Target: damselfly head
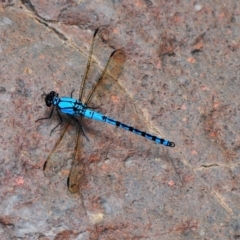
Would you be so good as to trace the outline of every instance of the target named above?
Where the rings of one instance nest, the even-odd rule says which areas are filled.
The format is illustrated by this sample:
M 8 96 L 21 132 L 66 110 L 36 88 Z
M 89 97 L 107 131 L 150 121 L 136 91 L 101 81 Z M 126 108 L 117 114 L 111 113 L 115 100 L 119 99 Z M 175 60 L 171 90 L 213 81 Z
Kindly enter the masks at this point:
M 58 97 L 58 93 L 57 93 L 53 91 L 50 92 L 50 93 L 46 95 L 45 100 L 46 105 L 49 107 L 52 105 L 53 105 L 53 103 L 56 97 Z

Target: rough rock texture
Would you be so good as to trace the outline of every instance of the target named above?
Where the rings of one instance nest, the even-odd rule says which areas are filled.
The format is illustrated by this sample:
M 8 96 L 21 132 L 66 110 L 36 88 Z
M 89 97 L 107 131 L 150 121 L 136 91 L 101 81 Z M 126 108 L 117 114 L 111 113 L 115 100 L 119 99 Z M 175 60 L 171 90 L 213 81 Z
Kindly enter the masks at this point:
M 240 105 L 239 53 L 240 41 L 240 1 L 233 1 L 160 1 L 141 0 L 135 1 L 66 1 L 8 0 L 0 3 L 0 152 L 0 200 L 0 239 L 56 239 L 94 239 L 152 239 L 240 239 L 240 224 L 239 220 L 240 200 L 239 182 L 240 178 Z M 123 48 L 127 57 L 124 70 L 118 81 L 122 90 L 111 94 L 97 106 L 103 112 L 112 117 L 175 142 L 176 148 L 163 147 L 133 134 L 98 122 L 84 121 L 84 127 L 90 142 L 83 138 L 81 142 L 81 160 L 85 167 L 85 176 L 80 185 L 78 194 L 70 194 L 66 183 L 69 172 L 76 133 L 76 125 L 70 126 L 59 150 L 59 172 L 52 177 L 46 177 L 43 172 L 43 164 L 60 135 L 63 125 L 49 137 L 50 130 L 59 122 L 57 115 L 48 121 L 34 123 L 36 119 L 50 114 L 41 95 L 52 90 L 59 92 L 63 97 L 75 89 L 74 96 L 77 97 L 80 81 L 85 69 L 91 41 L 94 30 L 101 25 L 106 25 L 110 33 L 108 37 L 109 53 L 114 49 Z

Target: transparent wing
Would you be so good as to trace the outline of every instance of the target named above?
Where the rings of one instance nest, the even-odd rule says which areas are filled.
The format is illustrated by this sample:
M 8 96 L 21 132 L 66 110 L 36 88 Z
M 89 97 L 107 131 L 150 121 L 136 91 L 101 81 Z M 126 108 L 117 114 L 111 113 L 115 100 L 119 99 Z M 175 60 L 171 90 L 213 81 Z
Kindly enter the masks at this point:
M 108 67 L 109 62 L 111 58 L 110 55 L 112 54 L 113 50 L 109 45 L 109 32 L 107 28 L 103 26 L 97 29 L 94 34 L 91 46 L 86 69 L 80 86 L 79 95 L 79 99 L 86 104 L 89 102 L 89 97 L 93 94 L 95 90 L 97 85 L 101 82 L 100 78 L 101 79 L 105 73 L 105 70 L 110 67 Z
M 59 138 L 55 144 L 53 148 L 49 154 L 44 164 L 43 168 L 45 176 L 50 177 L 54 175 L 62 168 L 66 161 L 67 160 L 72 158 L 72 153 L 71 149 L 73 149 L 73 144 L 74 144 L 72 136 L 74 135 L 73 127 L 71 126 L 70 125 L 70 119 L 65 125 L 63 130 Z
M 98 93 L 98 94 L 104 90 L 103 84 L 111 84 L 113 80 L 113 82 L 115 82 L 121 73 L 125 60 L 125 55 L 123 50 L 115 50 L 110 56 L 108 60 L 104 69 L 103 69 L 101 74 L 99 75 L 97 80 L 90 91 L 89 92 L 87 97 L 86 95 L 86 104 L 88 104 L 94 95 L 94 93 Z M 81 158 L 80 149 L 82 149 L 81 134 L 79 130 L 78 134 L 74 154 L 74 158 L 72 166 L 68 180 L 68 186 L 70 191 L 74 193 L 78 192 L 79 190 L 79 185 L 84 175 L 84 170 L 85 168 L 83 162 Z M 88 69 L 91 70 L 93 69 Z
M 49 154 L 44 164 L 44 171 L 45 175 L 49 177 L 54 175 L 55 174 L 62 168 L 63 164 L 63 159 L 69 158 L 70 157 L 68 153 L 63 151 L 62 150 L 64 145 L 68 145 L 67 142 L 68 141 L 72 142 L 72 139 L 69 139 L 69 137 L 65 137 L 66 132 L 67 134 L 67 129 L 69 129 L 70 121 L 70 119 L 66 124 L 63 131 L 61 135 L 55 144 L 55 145 Z M 98 34 L 99 32 L 101 35 L 101 31 L 96 30 L 93 37 L 90 49 L 90 51 L 87 63 L 85 72 L 83 76 L 83 79 L 80 84 L 79 95 L 79 99 L 81 100 L 83 95 L 84 85 L 85 85 L 88 73 L 92 71 L 91 63 L 92 65 L 93 63 L 92 58 L 93 48 L 96 43 L 96 47 L 100 45 L 97 42 L 102 39 L 101 38 Z M 79 133 L 77 133 L 77 142 L 79 142 Z M 76 153 L 76 148 L 75 146 L 74 157 Z
M 45 175 L 49 177 L 54 175 L 62 168 L 66 161 L 66 159 L 73 158 L 72 166 L 70 172 L 68 180 L 68 186 L 70 191 L 74 193 L 78 191 L 79 182 L 83 176 L 83 171 L 84 167 L 81 160 L 80 148 L 82 141 L 82 132 L 80 128 L 76 132 L 76 141 L 72 141 L 70 135 L 71 135 L 75 135 L 73 133 L 69 134 L 69 131 L 68 131 L 71 120 L 69 120 L 64 127 L 63 131 L 52 150 L 48 156 L 45 162 L 44 167 L 44 171 Z M 79 96 L 79 100 L 85 99 L 85 102 L 90 100 L 90 98 L 106 74 L 115 64 L 116 58 L 110 57 L 109 56 L 111 53 L 112 49 L 108 47 L 108 35 L 109 33 L 106 27 L 101 27 L 95 31 L 92 41 L 85 72 L 83 76 L 83 79 L 80 84 Z M 69 154 L 71 151 L 65 147 L 71 145 L 71 149 L 74 142 L 75 144 L 73 157 Z M 67 150 L 63 151 L 63 148 Z M 105 65 L 105 68 L 102 67 Z M 81 116 L 80 119 L 81 122 Z

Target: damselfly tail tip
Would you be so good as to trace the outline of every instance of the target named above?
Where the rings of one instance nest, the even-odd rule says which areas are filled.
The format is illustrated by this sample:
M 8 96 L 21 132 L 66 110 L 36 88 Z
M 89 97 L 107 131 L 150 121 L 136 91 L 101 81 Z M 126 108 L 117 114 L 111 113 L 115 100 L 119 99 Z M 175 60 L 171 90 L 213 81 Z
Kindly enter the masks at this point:
M 174 142 L 170 142 L 169 140 L 168 146 L 173 147 L 175 147 L 175 143 Z

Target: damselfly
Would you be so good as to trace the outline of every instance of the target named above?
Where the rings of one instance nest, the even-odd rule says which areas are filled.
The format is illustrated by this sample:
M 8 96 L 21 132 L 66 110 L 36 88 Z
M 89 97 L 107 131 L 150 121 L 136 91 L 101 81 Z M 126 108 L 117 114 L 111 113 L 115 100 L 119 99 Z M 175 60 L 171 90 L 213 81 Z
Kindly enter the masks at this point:
M 170 147 L 175 147 L 174 143 L 168 140 L 155 136 L 113 119 L 102 114 L 90 107 L 89 104 L 96 89 L 102 84 L 110 79 L 116 81 L 122 71 L 125 60 L 125 52 L 121 49 L 113 51 L 108 60 L 105 67 L 102 72 L 98 77 L 85 99 L 85 102 L 83 99 L 84 92 L 89 72 L 93 70 L 93 65 L 97 63 L 93 56 L 94 50 L 104 44 L 105 38 L 108 33 L 107 29 L 103 26 L 95 31 L 92 41 L 86 69 L 80 87 L 79 96 L 78 100 L 72 97 L 73 90 L 71 96 L 63 97 L 59 97 L 59 94 L 54 91 L 52 91 L 46 95 L 45 100 L 46 105 L 49 107 L 53 106 L 51 111 L 49 117 L 37 119 L 40 120 L 51 119 L 54 109 L 56 109 L 60 122 L 52 129 L 51 133 L 63 122 L 61 114 L 65 114 L 79 124 L 79 128 L 74 154 L 74 158 L 68 181 L 68 187 L 71 192 L 77 192 L 78 190 L 79 181 L 83 174 L 83 167 L 77 160 L 78 148 L 79 140 L 81 133 L 87 138 L 87 137 L 82 126 L 82 121 L 83 117 L 107 123 L 112 125 L 134 133 L 141 136 L 145 137 L 146 139 L 154 141 L 155 143 Z M 49 155 L 44 165 L 44 171 L 54 171 L 51 161 L 52 156 L 57 147 L 62 140 L 70 122 L 70 120 L 66 125 L 62 134 Z

